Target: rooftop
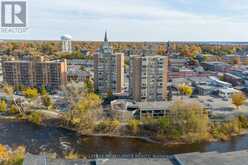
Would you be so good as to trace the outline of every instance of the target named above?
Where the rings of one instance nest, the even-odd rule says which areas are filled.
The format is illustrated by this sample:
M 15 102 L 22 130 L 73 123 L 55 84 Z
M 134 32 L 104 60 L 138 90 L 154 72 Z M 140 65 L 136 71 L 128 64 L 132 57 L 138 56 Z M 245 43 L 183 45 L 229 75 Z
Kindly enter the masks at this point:
M 248 151 L 235 151 L 237 152 L 221 153 L 216 152 L 198 153 L 200 152 L 192 153 L 182 154 L 170 156 L 164 156 L 164 158 L 156 158 L 125 159 L 111 159 L 111 158 L 92 160 L 66 160 L 60 159 L 54 160 L 50 159 L 45 156 L 37 156 L 29 154 L 27 154 L 25 159 L 23 165 L 76 165 L 176 165 L 174 164 L 183 165 L 238 165 L 243 165 L 247 164 L 248 160 Z
M 163 101 L 159 102 L 137 102 L 131 106 L 136 106 L 143 110 L 149 110 L 154 109 L 158 110 L 161 109 L 161 110 L 168 109 L 171 104 L 171 103 Z

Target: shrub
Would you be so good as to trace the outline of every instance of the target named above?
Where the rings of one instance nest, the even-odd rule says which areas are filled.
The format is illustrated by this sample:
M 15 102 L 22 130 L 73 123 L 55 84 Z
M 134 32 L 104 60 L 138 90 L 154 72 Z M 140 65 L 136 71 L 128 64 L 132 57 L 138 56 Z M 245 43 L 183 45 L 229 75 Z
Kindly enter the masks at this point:
M 128 123 L 128 128 L 131 132 L 131 133 L 135 135 L 139 133 L 138 132 L 140 131 L 140 124 L 141 124 L 139 120 L 129 120 Z
M 95 129 L 97 132 L 108 133 L 109 133 L 117 131 L 120 126 L 120 122 L 117 120 L 107 120 L 103 121 L 98 124 L 97 124 Z
M 7 105 L 5 100 L 1 100 L 0 103 L 0 112 L 6 112 L 7 108 Z
M 14 150 L 12 151 L 7 149 L 5 146 L 1 145 L 0 146 L 0 159 L 3 160 L 0 164 L 3 165 L 22 165 L 23 163 L 24 158 L 25 156 L 26 150 L 24 146 L 20 146 Z
M 51 106 L 52 104 L 51 99 L 48 95 L 44 95 L 43 97 L 42 95 L 42 99 L 41 97 L 43 105 L 47 107 Z
M 241 123 L 239 118 L 236 118 L 232 120 L 224 123 L 216 124 L 212 124 L 210 130 L 210 132 L 213 137 L 213 138 L 223 140 L 227 140 L 234 134 L 239 134 L 241 131 L 242 127 L 242 123 Z
M 79 155 L 76 153 L 72 151 L 70 151 L 66 156 L 65 154 L 65 158 L 69 160 L 75 160 L 79 159 Z
M 38 112 L 33 112 L 28 116 L 27 120 L 28 118 L 28 121 L 33 123 L 37 125 L 40 125 L 42 121 L 42 115 Z
M 248 118 L 242 115 L 237 118 L 239 119 L 241 128 L 246 128 L 244 129 L 248 128 Z
M 19 112 L 17 108 L 14 104 L 12 104 L 9 111 L 10 111 L 11 114 L 17 114 Z
M 9 156 L 8 151 L 8 150 L 4 145 L 0 144 L 0 160 L 7 160 Z
M 239 108 L 239 107 L 245 103 L 246 99 L 246 97 L 244 93 L 242 92 L 237 92 L 233 94 L 232 97 L 232 102 L 237 108 L 238 110 Z
M 42 86 L 42 87 L 40 92 L 42 96 L 43 96 L 47 95 L 47 91 L 45 87 L 46 86 Z

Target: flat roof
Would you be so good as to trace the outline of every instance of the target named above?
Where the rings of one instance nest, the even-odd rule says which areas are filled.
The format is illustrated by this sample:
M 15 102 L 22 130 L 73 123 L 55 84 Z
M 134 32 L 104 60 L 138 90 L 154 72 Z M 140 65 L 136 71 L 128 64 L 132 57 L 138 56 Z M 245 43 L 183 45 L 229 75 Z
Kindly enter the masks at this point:
M 168 109 L 171 104 L 171 102 L 160 101 L 158 102 L 137 102 L 133 105 L 136 106 L 138 106 L 140 109 L 145 110 L 163 110 Z
M 28 154 L 25 157 L 23 165 L 73 165 L 77 164 L 84 165 L 89 165 L 93 164 L 102 165 L 154 165 L 175 165 L 173 164 L 193 165 L 243 165 L 247 164 L 248 160 L 248 151 L 247 150 L 243 151 L 238 151 L 225 153 L 213 152 L 208 152 L 202 153 L 198 152 L 192 153 L 181 154 L 169 156 L 164 156 L 164 158 L 129 158 L 123 159 L 119 158 L 114 158 L 98 159 L 94 160 L 90 159 L 82 160 L 74 160 L 54 159 L 50 159 L 45 156 L 39 156 Z

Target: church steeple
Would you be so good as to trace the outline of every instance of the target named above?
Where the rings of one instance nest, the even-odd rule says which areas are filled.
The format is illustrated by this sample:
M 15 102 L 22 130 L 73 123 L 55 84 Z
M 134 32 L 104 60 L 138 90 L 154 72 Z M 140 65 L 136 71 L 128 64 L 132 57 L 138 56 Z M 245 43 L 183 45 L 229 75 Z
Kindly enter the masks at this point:
M 105 30 L 105 33 L 104 42 L 108 42 L 107 30 L 106 32 Z

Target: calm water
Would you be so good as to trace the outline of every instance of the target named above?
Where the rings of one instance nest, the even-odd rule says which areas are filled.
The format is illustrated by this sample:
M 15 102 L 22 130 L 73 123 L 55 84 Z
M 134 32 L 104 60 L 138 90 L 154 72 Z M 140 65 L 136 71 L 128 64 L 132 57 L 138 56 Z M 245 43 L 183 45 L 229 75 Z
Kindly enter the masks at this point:
M 190 152 L 197 152 L 216 151 L 223 152 L 239 150 L 248 149 L 248 135 L 236 137 L 227 142 L 205 143 L 201 144 L 181 145 L 165 146 L 157 144 L 150 143 L 140 140 L 121 138 L 92 137 L 80 136 L 74 132 L 63 129 L 48 127 L 38 127 L 29 123 L 20 122 L 16 122 L 0 121 L 0 143 L 11 146 L 25 145 L 29 153 L 38 154 L 42 152 L 57 153 L 58 156 L 63 156 L 64 153 L 70 151 L 74 151 L 78 153 L 83 156 L 95 155 L 96 154 L 102 155 L 111 153 L 117 155 L 136 154 L 140 154 L 161 155 L 174 154 Z

